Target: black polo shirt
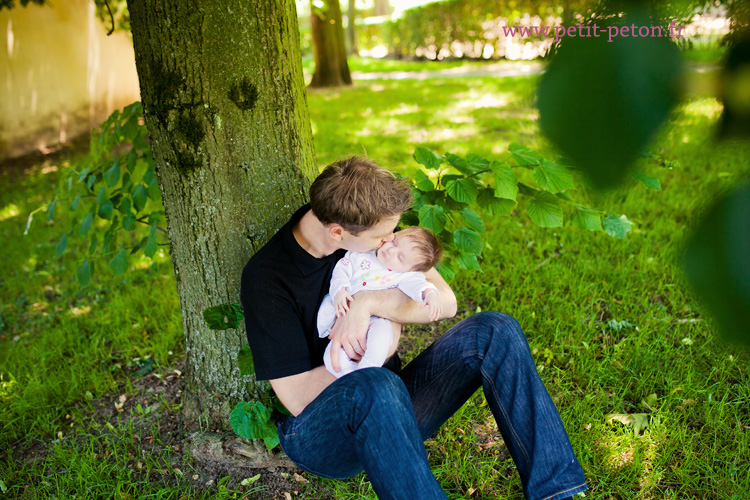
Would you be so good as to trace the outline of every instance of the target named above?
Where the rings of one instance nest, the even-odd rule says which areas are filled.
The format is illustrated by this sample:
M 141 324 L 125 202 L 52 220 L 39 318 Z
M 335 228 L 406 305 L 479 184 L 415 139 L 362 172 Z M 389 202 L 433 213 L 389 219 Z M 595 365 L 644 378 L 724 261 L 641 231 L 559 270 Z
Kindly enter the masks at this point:
M 243 271 L 241 283 L 241 300 L 244 311 L 247 335 L 253 356 L 256 378 L 260 380 L 276 379 L 305 372 L 323 364 L 323 354 L 329 340 L 319 338 L 317 330 L 317 312 L 324 296 L 328 293 L 331 276 L 336 263 L 347 252 L 343 249 L 319 259 L 312 256 L 298 244 L 292 232 L 292 228 L 310 208 L 309 204 L 300 208 L 269 242 L 250 259 Z

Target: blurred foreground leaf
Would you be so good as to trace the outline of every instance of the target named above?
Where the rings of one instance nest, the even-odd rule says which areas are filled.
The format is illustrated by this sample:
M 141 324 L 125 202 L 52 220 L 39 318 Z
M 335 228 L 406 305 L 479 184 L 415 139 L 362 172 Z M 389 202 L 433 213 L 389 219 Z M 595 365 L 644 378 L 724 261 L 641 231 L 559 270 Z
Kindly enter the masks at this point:
M 627 37 L 619 36 L 610 38 L 609 33 L 626 29 L 630 26 L 655 26 L 659 24 L 643 13 L 634 11 L 622 19 L 623 26 L 599 27 L 599 37 L 564 38 L 538 87 L 539 122 L 542 130 L 566 156 L 573 160 L 599 188 L 613 187 L 624 178 L 627 168 L 644 148 L 667 117 L 676 100 L 682 60 L 677 49 L 666 37 Z
M 729 340 L 743 342 L 750 345 L 750 185 L 746 185 L 719 200 L 709 211 L 688 241 L 685 256 L 685 264 L 688 279 L 698 297 L 715 320 L 722 335 Z

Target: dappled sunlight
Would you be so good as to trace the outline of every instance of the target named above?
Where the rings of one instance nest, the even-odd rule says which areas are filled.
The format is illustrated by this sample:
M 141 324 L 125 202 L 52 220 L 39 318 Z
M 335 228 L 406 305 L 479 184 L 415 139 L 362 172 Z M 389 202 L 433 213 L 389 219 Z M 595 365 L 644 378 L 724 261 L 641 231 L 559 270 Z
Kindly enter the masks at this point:
M 409 114 L 416 113 L 420 110 L 419 106 L 415 105 L 410 105 L 403 102 L 399 104 L 398 108 L 392 110 L 385 113 L 384 114 L 388 116 L 393 116 Z
M 0 209 L 0 222 L 10 219 L 17 216 L 21 213 L 19 207 L 12 203 Z
M 0 404 L 4 404 L 12 398 L 16 389 L 18 385 L 15 380 L 4 380 L 0 374 Z
M 723 107 L 715 98 L 705 98 L 691 101 L 685 104 L 682 108 L 683 113 L 686 115 L 696 117 L 703 117 L 711 119 L 718 119 L 722 112 Z
M 508 105 L 510 101 L 507 92 L 499 95 L 482 92 L 478 92 L 474 89 L 469 91 L 467 96 L 462 96 L 461 100 L 455 105 L 455 109 L 464 110 L 470 110 L 482 108 L 502 108 Z
M 79 317 L 87 315 L 91 312 L 92 308 L 89 306 L 85 306 L 81 307 L 73 307 L 67 311 L 70 316 L 76 317 Z

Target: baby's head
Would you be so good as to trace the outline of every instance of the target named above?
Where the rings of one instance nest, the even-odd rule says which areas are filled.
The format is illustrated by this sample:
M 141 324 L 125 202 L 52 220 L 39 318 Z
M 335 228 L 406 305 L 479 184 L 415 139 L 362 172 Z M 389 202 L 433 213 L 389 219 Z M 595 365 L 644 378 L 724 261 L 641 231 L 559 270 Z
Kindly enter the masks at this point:
M 377 250 L 377 258 L 387 269 L 403 272 L 415 271 L 424 272 L 432 268 L 439 262 L 442 255 L 442 248 L 435 234 L 431 231 L 421 227 L 412 226 L 395 233 L 393 240 L 385 243 Z

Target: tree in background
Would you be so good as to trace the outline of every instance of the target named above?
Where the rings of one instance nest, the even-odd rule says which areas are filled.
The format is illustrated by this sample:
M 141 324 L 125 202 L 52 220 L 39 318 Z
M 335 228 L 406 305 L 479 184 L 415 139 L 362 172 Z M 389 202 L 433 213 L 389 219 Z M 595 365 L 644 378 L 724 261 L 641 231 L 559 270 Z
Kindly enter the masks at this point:
M 240 375 L 238 353 L 245 342 L 243 329 L 209 330 L 201 313 L 212 305 L 238 302 L 241 272 L 246 262 L 305 200 L 308 185 L 317 172 L 301 65 L 295 5 L 293 0 L 255 2 L 198 0 L 189 4 L 164 0 L 128 1 L 145 118 L 163 199 L 185 335 L 186 365 L 186 388 L 182 398 L 187 419 L 207 423 L 210 429 L 228 427 L 231 404 L 243 399 L 257 399 L 266 387 Z
M 356 0 L 349 0 L 348 7 L 348 15 L 347 13 L 348 20 L 347 24 L 348 50 L 349 55 L 358 55 L 357 43 L 356 40 L 355 23 L 357 10 L 356 9 Z
M 346 57 L 346 48 L 342 20 L 341 9 L 338 0 L 311 0 L 311 20 L 315 65 L 315 70 L 310 87 L 327 87 L 351 85 L 352 81 Z

